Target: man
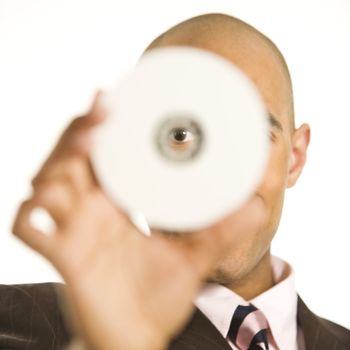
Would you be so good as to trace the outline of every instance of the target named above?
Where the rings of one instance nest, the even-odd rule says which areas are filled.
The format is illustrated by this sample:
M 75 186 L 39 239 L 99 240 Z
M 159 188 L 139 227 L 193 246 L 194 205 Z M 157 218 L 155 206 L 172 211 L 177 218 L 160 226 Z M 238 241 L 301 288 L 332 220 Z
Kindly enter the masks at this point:
M 190 19 L 172 28 L 153 41 L 148 49 L 173 45 L 198 47 L 219 54 L 234 63 L 253 81 L 260 92 L 271 117 L 271 155 L 264 178 L 254 194 L 242 208 L 209 228 L 183 236 L 168 237 L 161 232 L 153 231 L 151 237 L 143 237 L 101 190 L 90 166 L 89 155 L 91 145 L 89 134 L 95 125 L 102 123 L 106 115 L 97 96 L 89 113 L 73 122 L 62 136 L 58 144 L 33 181 L 33 196 L 22 204 L 17 215 L 13 229 L 17 236 L 52 262 L 66 280 L 65 301 L 69 306 L 65 308 L 68 327 L 64 325 L 52 285 L 4 286 L 0 308 L 1 345 L 7 348 L 45 349 L 62 347 L 69 337 L 80 339 L 88 347 L 99 349 L 225 349 L 344 350 L 350 348 L 350 332 L 339 326 L 319 318 L 310 312 L 294 290 L 292 268 L 286 263 L 270 255 L 270 245 L 279 223 L 286 188 L 294 186 L 304 167 L 311 129 L 305 124 L 295 129 L 292 86 L 287 66 L 281 54 L 271 41 L 251 26 L 235 18 L 220 14 L 209 14 Z M 46 208 L 56 222 L 57 229 L 50 237 L 30 226 L 29 217 L 32 209 L 39 206 Z M 27 317 L 23 309 L 30 311 Z

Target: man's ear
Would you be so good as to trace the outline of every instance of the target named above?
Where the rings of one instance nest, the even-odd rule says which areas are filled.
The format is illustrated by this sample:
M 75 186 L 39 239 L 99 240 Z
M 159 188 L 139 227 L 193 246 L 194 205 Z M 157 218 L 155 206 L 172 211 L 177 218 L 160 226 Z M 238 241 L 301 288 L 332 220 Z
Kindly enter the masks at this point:
M 290 156 L 288 176 L 287 183 L 287 188 L 294 186 L 302 171 L 305 163 L 307 155 L 307 151 L 310 140 L 310 127 L 306 124 L 302 124 L 299 128 L 295 130 L 292 137 L 291 152 Z

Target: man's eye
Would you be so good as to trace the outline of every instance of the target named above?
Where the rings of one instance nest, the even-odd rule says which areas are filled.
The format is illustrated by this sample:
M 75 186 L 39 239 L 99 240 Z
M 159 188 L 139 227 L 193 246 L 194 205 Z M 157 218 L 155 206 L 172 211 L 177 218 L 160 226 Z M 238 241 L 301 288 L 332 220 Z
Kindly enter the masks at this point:
M 194 136 L 195 137 L 192 132 L 185 128 L 173 128 L 169 133 L 169 140 L 175 147 L 180 145 L 184 145 L 194 140 Z
M 204 138 L 201 126 L 191 115 L 184 116 L 180 115 L 171 116 L 164 120 L 156 132 L 156 144 L 161 155 L 169 160 L 179 162 L 185 162 L 193 160 L 198 154 L 201 151 Z

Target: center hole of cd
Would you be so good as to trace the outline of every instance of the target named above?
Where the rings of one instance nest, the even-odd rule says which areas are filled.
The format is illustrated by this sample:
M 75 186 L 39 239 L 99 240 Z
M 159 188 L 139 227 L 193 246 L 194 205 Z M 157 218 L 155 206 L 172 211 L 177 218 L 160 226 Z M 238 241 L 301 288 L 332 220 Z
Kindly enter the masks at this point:
M 179 114 L 167 116 L 162 120 L 155 133 L 155 144 L 160 155 L 171 161 L 183 162 L 192 160 L 198 156 L 203 144 L 203 132 L 199 123 L 193 115 Z

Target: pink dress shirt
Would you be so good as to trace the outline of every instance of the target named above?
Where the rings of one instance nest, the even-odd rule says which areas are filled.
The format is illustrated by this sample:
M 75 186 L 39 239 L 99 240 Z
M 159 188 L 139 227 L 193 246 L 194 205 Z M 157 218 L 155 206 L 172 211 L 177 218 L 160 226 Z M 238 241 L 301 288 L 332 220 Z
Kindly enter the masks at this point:
M 269 345 L 269 350 L 305 350 L 303 335 L 297 324 L 297 295 L 294 282 L 294 272 L 290 265 L 277 257 L 273 257 L 271 262 L 275 284 L 274 286 L 251 300 L 247 301 L 226 287 L 217 284 L 209 283 L 205 284 L 203 288 L 195 300 L 195 304 L 217 328 L 225 339 L 227 335 L 233 314 L 238 305 L 247 305 L 249 302 L 262 311 L 268 321 L 273 338 L 273 340 Z M 239 350 L 234 344 L 230 343 L 231 347 L 235 350 Z

